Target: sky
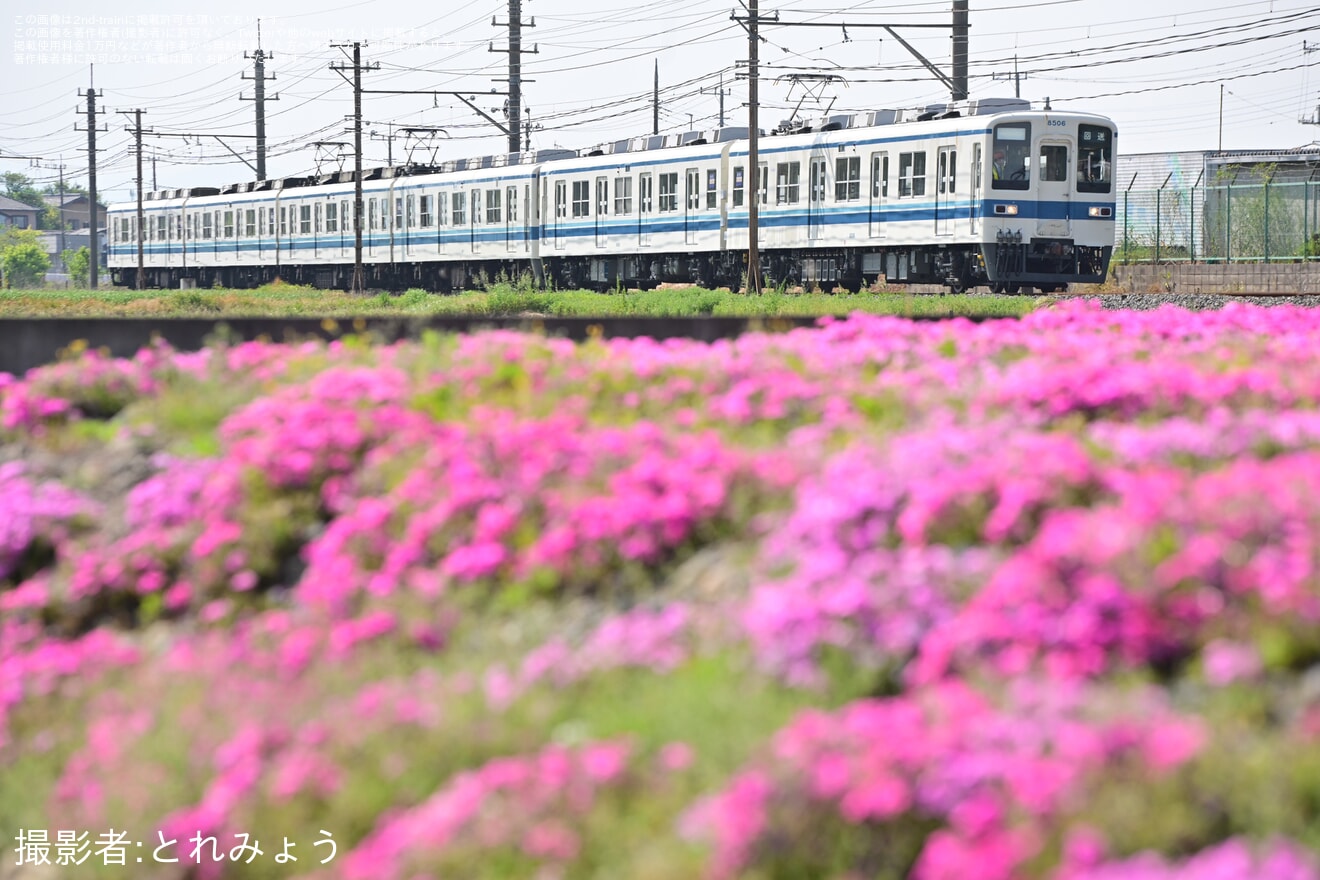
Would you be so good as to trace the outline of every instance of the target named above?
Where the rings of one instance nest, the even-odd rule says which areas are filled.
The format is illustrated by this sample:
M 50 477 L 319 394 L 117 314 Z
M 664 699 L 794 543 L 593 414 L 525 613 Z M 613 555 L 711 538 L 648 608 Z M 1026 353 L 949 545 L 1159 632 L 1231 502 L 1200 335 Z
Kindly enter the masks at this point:
M 444 12 L 451 4 L 232 0 L 181 14 L 182 3 L 153 0 L 84 4 L 50 1 L 0 13 L 8 35 L 0 46 L 0 172 L 21 171 L 40 185 L 56 181 L 62 163 L 66 180 L 86 184 L 85 91 L 93 84 L 99 95 L 98 190 L 104 202 L 129 199 L 136 187 L 131 112 L 142 109 L 145 190 L 220 185 L 256 176 L 231 150 L 255 163 L 253 76 L 251 54 L 259 47 L 269 56 L 266 113 L 268 178 L 352 168 L 352 87 L 331 66 L 350 63 L 350 51 L 333 45 L 363 41 L 364 89 L 400 91 L 464 91 L 480 109 L 502 121 L 507 72 L 508 0 L 476 0 Z M 1291 150 L 1320 140 L 1320 3 L 1271 0 L 1249 2 L 1117 0 L 970 0 L 969 83 L 972 98 L 1021 96 L 1037 106 L 1100 113 L 1116 121 L 1123 153 L 1227 149 Z M 652 86 L 659 64 L 662 133 L 718 126 L 722 91 L 726 125 L 747 125 L 746 30 L 731 15 L 745 12 L 741 0 L 521 0 L 524 27 L 523 88 L 534 149 L 585 147 L 653 132 Z M 859 25 L 886 23 L 939 69 L 951 69 L 951 30 L 952 1 L 894 3 L 760 0 L 761 16 L 778 14 L 780 23 L 762 25 L 761 128 L 769 129 L 790 116 L 923 106 L 948 100 L 948 90 L 884 29 Z M 507 137 L 454 96 L 364 94 L 364 164 L 427 162 L 507 152 Z M 792 26 L 798 22 L 827 22 L 829 27 Z

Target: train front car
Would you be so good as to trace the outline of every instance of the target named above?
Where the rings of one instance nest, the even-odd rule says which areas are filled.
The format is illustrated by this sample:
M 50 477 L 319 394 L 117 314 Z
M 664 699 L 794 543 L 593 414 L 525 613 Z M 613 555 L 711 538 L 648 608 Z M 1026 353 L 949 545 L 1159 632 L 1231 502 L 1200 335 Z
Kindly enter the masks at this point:
M 987 132 L 985 150 L 991 158 L 982 191 L 981 262 L 974 270 L 973 283 L 987 283 L 993 292 L 1015 292 L 1035 288 L 1047 293 L 1063 289 L 1068 283 L 1103 283 L 1114 246 L 1115 189 L 1113 171 L 1116 130 L 1113 122 L 1101 116 L 1046 111 L 995 116 Z

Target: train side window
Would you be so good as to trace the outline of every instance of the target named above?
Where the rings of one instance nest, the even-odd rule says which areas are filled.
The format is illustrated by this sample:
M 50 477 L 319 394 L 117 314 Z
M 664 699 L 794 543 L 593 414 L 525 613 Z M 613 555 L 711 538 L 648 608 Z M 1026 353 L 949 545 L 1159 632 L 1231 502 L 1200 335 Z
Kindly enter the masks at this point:
M 676 212 L 678 208 L 678 172 L 673 172 L 659 174 L 659 201 L 658 208 L 659 212 Z
M 836 158 L 835 197 L 836 201 L 854 201 L 860 199 L 861 179 L 860 155 L 850 157 L 840 157 Z
M 256 209 L 247 209 L 245 212 L 245 236 L 251 238 L 256 237 L 257 233 L 257 213 Z
M 325 205 L 325 233 L 338 233 L 338 205 L 332 201 Z
M 794 204 L 799 201 L 800 181 L 800 162 L 795 162 L 778 163 L 776 177 L 776 204 Z
M 299 230 L 301 234 L 311 234 L 312 230 L 312 216 L 311 205 L 307 204 L 303 204 L 299 206 Z
M 954 194 L 956 185 L 956 150 L 948 148 L 942 148 L 938 155 L 938 190 L 940 194 Z
M 401 195 L 394 198 L 394 228 L 401 231 L 405 226 L 404 203 L 404 199 Z
M 486 213 L 485 220 L 487 224 L 494 224 L 502 222 L 502 211 L 501 192 L 497 187 L 486 191 Z
M 734 207 L 743 207 L 745 198 L 745 180 L 744 178 L 745 170 L 743 166 L 735 166 L 733 170 L 732 203 Z
M 229 239 L 234 238 L 234 210 L 226 210 L 224 213 L 224 238 Z
M 201 238 L 205 240 L 209 240 L 213 238 L 212 219 L 212 215 L 209 211 L 202 214 L 202 231 Z
M 887 153 L 873 153 L 871 157 L 871 194 L 873 199 L 884 198 L 888 197 L 889 158 Z
M 572 217 L 577 218 L 590 216 L 590 182 L 584 180 L 572 182 Z
M 430 228 L 433 224 L 432 202 L 433 196 L 427 195 L 420 195 L 418 204 L 420 224 L 420 228 Z
M 466 194 L 463 192 L 455 192 L 452 197 L 452 224 L 455 226 L 461 226 L 466 224 Z
M 927 157 L 924 151 L 917 152 L 905 152 L 899 154 L 898 182 L 899 186 L 898 194 L 899 198 L 917 197 L 925 195 L 926 185 L 926 165 Z
M 631 214 L 633 209 L 632 188 L 632 177 L 621 176 L 614 179 L 614 214 L 624 216 Z
M 706 177 L 706 209 L 713 209 L 718 207 L 717 171 L 713 169 L 708 169 Z

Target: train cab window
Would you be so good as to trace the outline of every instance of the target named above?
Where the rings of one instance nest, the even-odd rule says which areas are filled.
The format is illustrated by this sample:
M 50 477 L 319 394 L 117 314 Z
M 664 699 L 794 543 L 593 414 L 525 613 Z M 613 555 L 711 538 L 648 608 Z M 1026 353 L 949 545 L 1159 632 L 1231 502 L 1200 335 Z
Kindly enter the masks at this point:
M 632 188 L 632 179 L 628 177 L 616 177 L 614 183 L 614 214 L 623 216 L 630 215 L 633 209 Z
M 998 124 L 994 129 L 992 145 L 992 189 L 1027 190 L 1030 184 L 1031 138 L 1031 124 L 1026 122 Z
M 1078 129 L 1078 165 L 1077 188 L 1079 192 L 1098 193 L 1107 193 L 1112 191 L 1112 155 L 1114 135 L 1108 127 L 1082 124 Z
M 590 181 L 573 181 L 572 186 L 572 217 L 577 218 L 590 216 Z
M 799 201 L 800 183 L 800 163 L 796 162 L 778 163 L 776 175 L 776 204 L 794 204 Z
M 898 184 L 898 198 L 917 197 L 924 196 L 926 189 L 926 165 L 927 157 L 924 151 L 918 152 L 905 152 L 899 154 Z
M 678 176 L 677 172 L 659 174 L 659 195 L 658 208 L 659 212 L 675 212 L 678 208 Z
M 466 193 L 462 192 L 454 192 L 452 199 L 452 224 L 455 226 L 461 226 L 466 224 Z
M 706 209 L 712 209 L 718 207 L 717 172 L 713 169 L 708 169 L 706 176 Z

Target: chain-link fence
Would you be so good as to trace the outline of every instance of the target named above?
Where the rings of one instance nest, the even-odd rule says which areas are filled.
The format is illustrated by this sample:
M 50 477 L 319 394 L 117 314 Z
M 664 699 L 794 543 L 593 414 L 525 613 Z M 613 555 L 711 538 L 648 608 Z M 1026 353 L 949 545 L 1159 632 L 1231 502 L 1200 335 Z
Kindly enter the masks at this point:
M 1118 194 L 1118 216 L 1115 247 L 1115 262 L 1124 263 L 1195 261 L 1202 262 L 1320 260 L 1320 181 L 1255 181 L 1240 183 L 1212 183 L 1189 188 L 1163 188 L 1156 190 L 1130 190 Z

